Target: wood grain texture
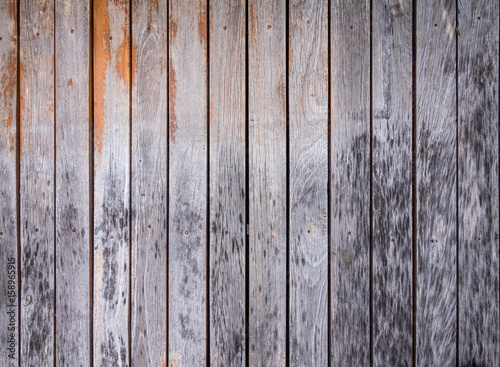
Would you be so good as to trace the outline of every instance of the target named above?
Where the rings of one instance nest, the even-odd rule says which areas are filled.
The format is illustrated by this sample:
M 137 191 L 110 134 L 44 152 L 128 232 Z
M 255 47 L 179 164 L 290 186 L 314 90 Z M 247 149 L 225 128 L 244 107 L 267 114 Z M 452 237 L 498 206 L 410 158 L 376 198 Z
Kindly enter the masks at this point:
M 368 366 L 370 362 L 370 319 L 369 315 L 370 303 L 370 166 L 370 2 L 366 0 L 357 0 L 349 2 L 341 2 L 337 0 L 331 2 L 331 178 L 331 315 L 332 319 L 331 332 L 331 365 Z
M 128 338 L 129 320 L 129 249 L 130 171 L 129 60 L 130 37 L 129 32 L 129 1 L 94 0 L 94 112 L 94 173 L 95 177 L 94 210 L 94 306 L 93 310 L 94 332 L 94 365 L 103 366 L 129 366 L 129 342 Z
M 290 366 L 326 366 L 328 362 L 328 298 L 329 294 L 328 283 L 328 120 L 328 1 L 305 2 L 298 0 L 290 2 L 289 51 L 290 145 L 290 245 Z
M 372 174 L 373 215 L 372 219 L 373 249 L 373 366 L 412 366 L 413 338 L 413 305 L 412 188 L 412 22 L 413 5 L 411 1 L 387 0 L 373 2 L 372 29 L 372 57 L 373 107 Z
M 132 224 L 131 286 L 131 366 L 159 366 L 166 365 L 167 322 L 166 318 L 167 304 L 167 165 L 167 0 L 145 1 L 133 0 L 132 5 L 132 145 L 131 191 Z
M 417 366 L 456 366 L 456 333 L 457 321 L 456 288 L 457 284 L 456 255 L 457 241 L 456 150 L 456 12 L 455 0 L 422 0 L 417 2 L 416 90 L 416 144 L 417 154 L 416 161 L 417 209 L 417 280 L 416 357 Z
M 459 366 L 500 366 L 500 343 L 499 240 L 499 91 L 499 2 L 492 0 L 481 0 L 473 2 L 459 1 L 459 27 L 461 35 L 458 39 L 458 133 L 459 159 L 458 163 L 459 207 L 459 356 Z
M 90 362 L 90 285 L 89 281 L 90 263 L 89 190 L 89 141 L 90 131 L 89 80 L 89 48 L 90 16 L 89 1 L 71 0 L 55 0 L 56 39 L 55 43 L 56 85 L 56 180 L 56 340 L 56 365 L 89 366 Z
M 207 364 L 206 337 L 207 325 L 207 270 L 207 133 L 208 129 L 207 100 L 207 1 L 188 2 L 175 0 L 170 2 L 169 25 L 170 32 L 169 65 L 169 109 L 170 141 L 169 200 L 170 204 L 169 223 L 169 364 L 176 366 L 195 366 Z
M 19 325 L 18 274 L 18 266 L 19 262 L 17 250 L 18 239 L 17 234 L 16 179 L 16 108 L 18 99 L 17 92 L 17 4 L 15 0 L 0 0 L 0 265 L 0 311 L 0 344 L 3 348 L 0 354 L 0 366 L 18 366 L 18 329 Z
M 21 366 L 52 366 L 54 362 L 54 273 L 55 269 L 54 252 L 54 216 L 55 212 L 54 203 L 54 162 L 54 1 L 21 2 L 20 46 L 21 164 L 20 168 L 21 226 L 21 280 L 22 284 L 21 331 Z
M 249 118 L 249 262 L 249 364 L 253 366 L 285 366 L 286 350 L 286 269 L 286 10 L 285 1 L 281 0 L 271 2 L 259 0 L 250 0 L 248 12 L 248 28 Z
M 209 122 L 210 146 L 209 170 L 210 174 L 210 281 L 209 285 L 210 349 L 211 366 L 236 366 L 244 364 L 247 352 L 245 348 L 245 264 L 247 260 L 245 256 L 245 225 L 246 221 L 245 206 L 245 58 L 245 42 L 246 12 L 244 0 L 212 0 L 210 4 L 209 20 L 210 48 L 209 63 L 210 71 L 209 82 L 210 118 Z

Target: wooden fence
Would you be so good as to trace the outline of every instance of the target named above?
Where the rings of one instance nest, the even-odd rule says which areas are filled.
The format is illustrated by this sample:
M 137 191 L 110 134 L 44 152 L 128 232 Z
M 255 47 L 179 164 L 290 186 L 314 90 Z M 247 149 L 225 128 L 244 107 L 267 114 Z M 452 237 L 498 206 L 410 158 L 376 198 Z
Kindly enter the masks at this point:
M 499 1 L 487 0 L 0 0 L 0 366 L 27 366 L 496 366 L 500 366 L 499 166 Z

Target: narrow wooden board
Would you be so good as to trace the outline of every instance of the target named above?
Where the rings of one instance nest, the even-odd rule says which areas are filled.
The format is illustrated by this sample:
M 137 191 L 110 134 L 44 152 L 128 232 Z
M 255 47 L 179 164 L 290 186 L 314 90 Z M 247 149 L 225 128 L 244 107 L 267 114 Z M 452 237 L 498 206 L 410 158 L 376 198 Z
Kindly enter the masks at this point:
M 170 1 L 169 24 L 169 133 L 169 208 L 169 365 L 178 366 L 196 366 L 207 365 L 207 283 L 207 134 L 208 125 L 207 104 L 207 1 L 188 2 L 181 0 Z
M 350 2 L 332 1 L 331 6 L 331 152 L 331 318 L 331 365 L 368 366 L 370 362 L 370 171 L 370 0 L 355 0 Z
M 129 67 L 129 1 L 94 0 L 94 37 L 94 178 L 94 299 L 93 307 L 94 337 L 94 366 L 129 366 L 129 360 L 129 249 L 130 172 Z
M 290 163 L 290 252 L 290 353 L 289 360 L 291 366 L 328 366 L 328 303 L 329 292 L 328 255 L 328 106 L 328 1 L 306 2 L 295 0 L 290 2 L 289 49 L 289 104 L 290 108 L 289 135 L 290 153 L 288 158 Z
M 16 162 L 16 133 L 17 79 L 17 4 L 15 0 L 0 0 L 0 265 L 0 310 L 3 310 L 0 314 L 0 344 L 3 348 L 0 354 L 0 366 L 18 366 L 18 335 L 19 319 L 18 276 L 17 227 Z
M 210 117 L 209 121 L 210 147 L 209 169 L 210 173 L 209 195 L 210 205 L 210 263 L 209 276 L 210 360 L 212 366 L 244 365 L 246 359 L 245 336 L 245 225 L 246 221 L 245 206 L 246 191 L 245 184 L 245 44 L 246 12 L 244 0 L 215 0 L 210 3 L 209 22 L 210 45 L 209 66 L 210 70 L 209 83 Z
M 56 94 L 56 216 L 56 337 L 56 365 L 90 366 L 90 335 L 91 331 L 90 318 L 90 267 L 89 186 L 90 127 L 89 82 L 89 67 L 90 57 L 89 50 L 90 16 L 89 1 L 73 0 L 56 0 L 55 4 Z
M 54 0 L 46 1 L 21 1 L 20 19 L 20 67 L 21 161 L 20 165 L 21 266 L 22 301 L 21 314 L 21 359 L 23 365 L 38 366 L 52 366 L 54 362 L 54 291 L 55 252 L 54 223 L 55 208 L 54 203 L 55 187 L 54 110 Z
M 458 129 L 459 159 L 458 164 L 459 204 L 459 249 L 459 365 L 492 366 L 500 366 L 500 350 L 499 237 L 499 94 L 499 2 L 495 0 L 482 0 L 473 2 L 459 1 L 459 24 L 460 36 L 458 40 Z
M 456 120 L 456 9 L 454 1 L 419 0 L 417 4 L 416 77 L 416 143 L 417 155 L 416 159 L 417 211 L 417 290 L 416 341 L 416 362 L 418 366 L 456 366 L 457 296 L 457 241 L 457 204 L 456 181 L 457 177 Z
M 166 366 L 167 320 L 167 228 L 167 57 L 167 0 L 151 1 L 132 0 L 132 165 L 131 204 L 132 208 L 131 261 L 131 366 Z
M 249 364 L 253 366 L 284 366 L 286 358 L 286 272 L 286 119 L 286 6 L 284 0 L 269 2 L 257 0 L 249 0 L 248 17 L 249 129 L 249 260 L 249 358 Z
M 413 362 L 413 307 L 412 183 L 412 24 L 413 4 L 411 0 L 386 0 L 373 2 L 372 23 L 372 61 L 373 105 L 372 172 L 373 217 L 372 222 L 373 246 L 373 364 L 377 366 L 410 366 Z

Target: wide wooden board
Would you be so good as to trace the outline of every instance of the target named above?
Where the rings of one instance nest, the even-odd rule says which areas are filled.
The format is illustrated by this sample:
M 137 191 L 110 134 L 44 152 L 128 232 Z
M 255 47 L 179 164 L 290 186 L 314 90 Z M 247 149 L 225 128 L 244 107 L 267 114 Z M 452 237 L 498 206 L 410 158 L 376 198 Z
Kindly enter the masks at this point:
M 458 249 L 459 269 L 459 366 L 500 366 L 500 348 L 499 231 L 499 37 L 499 2 L 495 0 L 479 0 L 473 2 L 459 1 L 459 24 L 460 36 L 458 40 L 458 182 L 459 244 Z
M 290 353 L 289 360 L 291 366 L 328 366 L 329 351 L 328 346 L 329 331 L 328 316 L 329 279 L 328 268 L 329 251 L 328 236 L 328 121 L 329 91 L 328 64 L 328 1 L 305 2 L 299 1 L 290 1 L 289 48 L 288 60 L 289 66 L 289 105 L 290 110 L 289 133 L 290 194 L 288 199 L 290 207 L 290 329 L 289 333 Z
M 285 364 L 286 342 L 286 257 L 286 118 L 286 12 L 285 0 L 271 2 L 255 0 L 249 0 L 248 5 L 248 98 L 249 120 L 248 124 L 249 178 L 249 298 L 249 364 L 253 366 L 281 366 Z
M 209 19 L 209 99 L 210 103 L 209 108 L 209 203 L 210 207 L 209 230 L 209 278 L 210 360 L 212 366 L 244 365 L 246 359 L 245 318 L 245 279 L 246 275 L 245 236 L 246 217 L 245 208 L 246 197 L 245 178 L 245 37 L 246 18 L 245 0 L 215 0 L 210 2 Z
M 373 2 L 372 31 L 373 132 L 372 139 L 372 189 L 373 211 L 372 221 L 373 271 L 372 275 L 373 289 L 373 366 L 412 366 L 413 350 L 413 269 L 412 162 L 412 130 L 413 126 L 412 109 L 412 25 L 413 3 L 408 0 L 403 1 L 387 0 Z
M 56 125 L 56 251 L 56 322 L 55 327 L 56 365 L 89 366 L 91 333 L 90 314 L 90 260 L 91 256 L 90 239 L 91 232 L 89 219 L 90 189 L 89 185 L 90 139 L 89 69 L 90 57 L 89 51 L 90 21 L 90 1 L 70 0 L 55 0 L 55 41 L 56 87 L 55 91 L 56 105 L 55 113 Z
M 208 120 L 207 91 L 207 49 L 208 42 L 207 1 L 187 2 L 180 0 L 170 1 L 169 24 L 169 178 L 169 359 L 169 365 L 178 366 L 183 365 L 188 366 L 207 365 L 207 252 L 207 142 Z
M 131 341 L 131 366 L 161 366 L 166 364 L 167 322 L 167 246 L 167 88 L 167 0 L 146 1 L 132 0 L 132 116 L 131 205 L 132 211 L 131 232 Z

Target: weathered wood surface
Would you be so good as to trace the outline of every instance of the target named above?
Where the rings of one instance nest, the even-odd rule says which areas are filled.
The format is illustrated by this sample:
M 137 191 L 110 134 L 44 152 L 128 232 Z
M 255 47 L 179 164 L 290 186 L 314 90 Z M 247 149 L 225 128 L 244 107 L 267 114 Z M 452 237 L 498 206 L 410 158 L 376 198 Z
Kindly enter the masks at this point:
M 131 366 L 159 366 L 166 365 L 167 339 L 167 266 L 167 233 L 166 229 L 167 215 L 167 52 L 167 0 L 147 1 L 132 0 L 132 113 L 131 208 L 132 212 L 131 231 L 131 350 Z
M 417 253 L 416 263 L 417 267 L 416 364 L 420 366 L 456 366 L 457 298 L 457 199 L 456 96 L 456 7 L 454 1 L 421 0 L 417 2 L 416 69 L 416 177 Z
M 169 26 L 169 148 L 169 200 L 170 204 L 169 221 L 169 365 L 178 366 L 201 366 L 207 364 L 207 305 L 207 178 L 207 142 L 208 120 L 207 95 L 207 35 L 208 30 L 206 1 L 200 1 L 194 4 L 180 0 L 170 1 Z
M 329 357 L 328 340 L 328 304 L 329 291 L 328 256 L 328 125 L 329 120 L 328 111 L 329 88 L 328 71 L 328 1 L 304 2 L 300 1 L 290 1 L 289 48 L 288 60 L 289 64 L 290 115 L 289 128 L 290 195 L 288 199 L 290 207 L 290 353 L 289 360 L 291 366 L 327 366 Z
M 54 191 L 55 168 L 54 129 L 54 1 L 22 1 L 20 8 L 20 114 L 21 137 L 20 168 L 21 264 L 22 303 L 21 312 L 21 365 L 26 366 L 52 366 L 54 355 L 54 322 L 55 296 L 54 274 L 56 265 L 54 259 L 54 216 L 55 212 Z
M 499 50 L 499 2 L 494 0 L 482 0 L 473 2 L 459 1 L 458 78 L 458 182 L 459 244 L 458 249 L 459 263 L 459 366 L 494 366 L 500 363 L 500 353 L 499 228 Z
M 130 18 L 128 1 L 93 0 L 94 34 L 94 158 L 94 301 L 93 305 L 94 339 L 94 365 L 103 366 L 129 366 L 129 320 L 130 212 L 130 80 L 129 60 L 130 54 Z
M 246 134 L 245 129 L 245 39 L 246 17 L 245 0 L 214 0 L 210 2 L 209 21 L 209 102 L 209 134 L 210 138 L 209 179 L 210 226 L 209 231 L 210 250 L 209 257 L 209 278 L 210 358 L 212 366 L 232 366 L 243 365 L 246 359 L 245 336 L 245 279 L 246 274 L 245 235 L 246 218 L 245 151 Z
M 18 98 L 17 91 L 17 47 L 18 43 L 17 34 L 17 4 L 15 0 L 0 0 L 0 265 L 0 327 L 0 344 L 2 348 L 0 355 L 0 366 L 17 366 L 18 360 L 18 329 L 19 324 L 18 271 L 18 249 L 17 207 L 16 158 L 17 151 L 16 110 Z
M 90 316 L 90 249 L 89 194 L 90 133 L 89 66 L 90 57 L 89 50 L 90 14 L 89 1 L 71 0 L 56 0 L 55 4 L 55 69 L 56 73 L 55 77 L 56 165 L 56 205 L 55 209 L 56 223 L 55 243 L 56 265 L 56 321 L 55 325 L 56 365 L 90 366 L 90 337 L 91 333 Z
M 249 278 L 249 364 L 253 366 L 284 366 L 286 357 L 286 275 L 286 129 L 286 9 L 284 0 L 271 2 L 255 0 L 249 0 L 248 5 L 248 33 L 249 123 L 248 129 L 249 169 Z
M 373 271 L 372 275 L 373 289 L 373 366 L 412 366 L 413 338 L 413 280 L 412 231 L 413 227 L 412 212 L 412 42 L 412 23 L 413 5 L 412 1 L 373 1 L 372 22 L 372 81 L 373 85 L 372 136 L 372 194 L 373 208 L 372 225 Z
M 357 0 L 349 2 L 331 1 L 331 94 L 331 193 L 330 197 L 331 215 L 331 365 L 368 366 L 370 362 L 370 187 L 370 2 L 366 0 Z

